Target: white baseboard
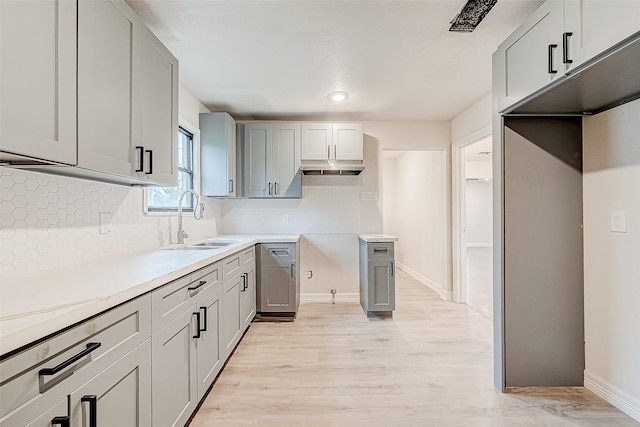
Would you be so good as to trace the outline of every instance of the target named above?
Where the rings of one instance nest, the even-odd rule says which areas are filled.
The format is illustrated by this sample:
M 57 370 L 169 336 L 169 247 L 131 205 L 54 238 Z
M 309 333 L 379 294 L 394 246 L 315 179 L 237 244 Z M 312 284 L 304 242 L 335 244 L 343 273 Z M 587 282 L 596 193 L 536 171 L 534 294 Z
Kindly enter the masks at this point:
M 638 421 L 640 421 L 640 401 L 626 394 L 614 386 L 609 384 L 597 376 L 589 373 L 585 371 L 584 376 L 584 387 L 592 392 Z
M 467 243 L 467 247 L 493 247 L 493 244 L 491 243 Z
M 330 303 L 334 302 L 333 297 L 330 293 L 305 293 L 300 295 L 300 304 L 313 303 Z M 360 301 L 359 293 L 336 293 L 335 298 L 335 303 L 352 303 Z
M 436 282 L 431 280 L 412 269 L 401 263 L 396 262 L 397 268 L 405 272 L 426 286 L 438 293 L 441 298 L 446 301 L 452 301 L 453 292 L 444 289 Z

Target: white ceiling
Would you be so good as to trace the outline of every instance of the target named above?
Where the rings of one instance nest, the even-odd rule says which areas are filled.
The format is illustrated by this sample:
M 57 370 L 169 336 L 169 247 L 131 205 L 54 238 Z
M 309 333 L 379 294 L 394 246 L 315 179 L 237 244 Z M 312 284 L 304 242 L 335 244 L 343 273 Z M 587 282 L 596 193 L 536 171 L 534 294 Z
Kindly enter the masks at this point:
M 126 0 L 180 61 L 180 79 L 182 84 L 213 111 L 229 111 L 235 118 L 258 119 L 296 118 L 301 119 L 379 120 L 449 120 L 491 91 L 491 55 L 499 43 L 545 0 L 500 0 L 473 33 L 448 32 L 449 24 L 466 0 L 395 1 L 306 1 Z M 342 89 L 350 95 L 346 102 L 339 104 L 328 101 L 329 92 Z

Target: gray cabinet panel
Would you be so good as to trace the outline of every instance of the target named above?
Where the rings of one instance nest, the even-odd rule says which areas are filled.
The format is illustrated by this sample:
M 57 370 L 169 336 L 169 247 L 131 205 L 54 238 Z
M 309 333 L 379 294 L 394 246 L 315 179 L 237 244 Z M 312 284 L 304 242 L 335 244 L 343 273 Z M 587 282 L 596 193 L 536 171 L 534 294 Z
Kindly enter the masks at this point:
M 196 309 L 200 311 L 201 315 L 201 329 L 200 338 L 196 340 L 197 368 L 198 390 L 198 399 L 201 399 L 207 391 L 222 368 L 223 362 L 222 354 L 219 343 L 220 337 L 220 324 L 222 297 L 222 287 L 218 287 L 218 289 L 198 303 Z
M 293 243 L 272 243 L 259 245 L 258 268 L 259 272 L 258 295 L 259 313 L 288 313 L 296 315 L 299 304 L 299 278 L 297 272 L 298 257 L 297 244 Z
M 236 127 L 235 122 L 228 113 L 216 112 L 218 113 L 200 113 L 201 168 L 201 190 L 203 195 L 218 197 L 236 197 Z
M 222 320 L 221 335 L 221 349 L 223 356 L 225 360 L 231 353 L 241 337 L 240 290 L 242 287 L 242 276 L 239 274 L 223 284 Z
M 368 243 L 360 240 L 360 301 L 364 311 L 368 315 L 390 315 L 395 308 L 395 276 L 394 243 Z

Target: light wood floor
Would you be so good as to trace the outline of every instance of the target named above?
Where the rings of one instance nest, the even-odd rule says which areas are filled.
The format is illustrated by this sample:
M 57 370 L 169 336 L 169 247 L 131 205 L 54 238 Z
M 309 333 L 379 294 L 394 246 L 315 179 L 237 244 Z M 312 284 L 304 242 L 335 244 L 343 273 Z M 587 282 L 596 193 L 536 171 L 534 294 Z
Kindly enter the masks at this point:
M 517 390 L 511 394 L 497 393 L 492 386 L 491 322 L 465 305 L 443 302 L 429 289 L 400 272 L 397 278 L 397 309 L 392 320 L 367 320 L 358 304 L 324 304 L 302 305 L 294 323 L 253 323 L 192 422 L 191 427 L 214 426 L 298 426 L 302 427 L 419 426 L 640 426 L 633 420 L 583 388 Z

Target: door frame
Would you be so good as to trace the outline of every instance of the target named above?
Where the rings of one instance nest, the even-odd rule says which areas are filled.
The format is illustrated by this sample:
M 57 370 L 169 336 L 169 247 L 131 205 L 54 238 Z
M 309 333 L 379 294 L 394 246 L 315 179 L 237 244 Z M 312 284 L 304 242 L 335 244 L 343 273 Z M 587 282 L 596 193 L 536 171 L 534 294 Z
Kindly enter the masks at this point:
M 457 141 L 452 144 L 452 235 L 453 279 L 453 301 L 457 303 L 467 303 L 466 274 L 466 237 L 465 232 L 466 220 L 465 216 L 466 206 L 466 191 L 465 187 L 466 177 L 464 148 L 469 145 L 491 136 L 493 126 L 489 125 Z

